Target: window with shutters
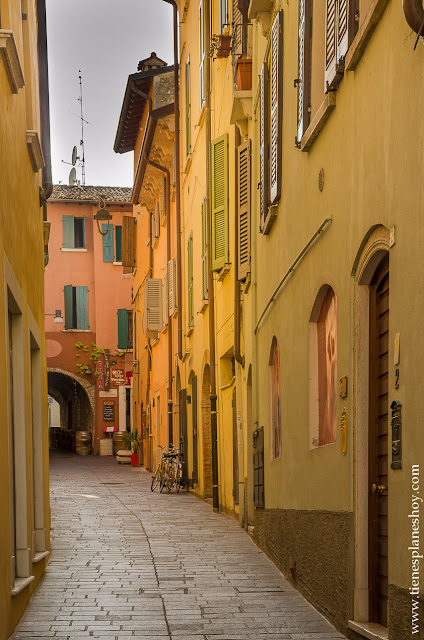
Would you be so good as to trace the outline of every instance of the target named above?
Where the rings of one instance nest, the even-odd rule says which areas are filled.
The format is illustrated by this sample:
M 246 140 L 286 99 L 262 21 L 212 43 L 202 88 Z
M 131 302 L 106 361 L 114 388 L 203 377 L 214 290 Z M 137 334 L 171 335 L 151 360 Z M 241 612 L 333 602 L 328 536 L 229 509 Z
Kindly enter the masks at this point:
M 268 63 L 265 61 L 262 66 L 260 76 L 260 117 L 259 122 L 260 158 L 259 158 L 260 172 L 260 230 L 263 231 L 265 227 L 265 222 L 268 214 L 269 198 L 269 111 L 268 107 L 269 101 L 269 88 Z
M 102 225 L 102 231 L 105 235 L 102 236 L 103 254 L 103 262 L 114 262 L 114 228 L 112 224 L 104 223 Z
M 204 23 L 203 4 L 202 0 L 200 1 L 199 8 L 199 53 L 200 91 L 200 106 L 202 107 L 204 100 L 204 68 L 205 52 L 204 29 Z
M 170 197 L 170 190 L 169 179 L 167 175 L 163 174 L 162 175 L 161 191 L 160 206 L 160 224 L 163 226 L 165 222 L 168 210 Z
M 317 113 L 323 112 L 320 127 L 330 114 L 322 108 L 326 100 L 326 94 L 336 89 L 344 73 L 344 59 L 355 34 L 357 30 L 357 23 L 355 19 L 356 0 L 300 0 L 299 7 L 299 25 L 298 40 L 299 64 L 297 84 L 298 90 L 298 109 L 296 142 L 299 147 L 303 136 Z M 333 99 L 329 104 L 331 110 L 335 104 Z
M 123 216 L 122 223 L 122 264 L 125 269 L 134 269 L 136 265 L 136 232 L 137 226 L 136 219 L 130 216 Z
M 64 290 L 65 314 L 65 330 L 73 329 L 76 330 L 89 330 L 88 309 L 88 287 L 84 286 L 79 286 L 65 285 Z
M 145 331 L 154 332 L 161 331 L 163 327 L 162 310 L 162 280 L 157 278 L 150 278 L 145 280 L 145 286 L 144 301 L 145 305 L 144 312 L 144 317 Z
M 190 72 L 190 57 L 188 57 L 185 67 L 185 116 L 186 138 L 186 155 L 188 156 L 191 152 L 191 105 Z
M 333 289 L 325 284 L 320 290 L 314 304 L 309 323 L 309 414 L 310 436 L 310 449 L 336 442 L 337 398 L 337 300 Z
M 229 25 L 228 4 L 228 0 L 220 0 L 219 2 L 219 6 L 220 32 L 221 34 L 225 32 Z
M 168 275 L 168 271 L 165 275 L 164 279 L 163 294 L 163 311 L 164 309 L 163 317 L 163 321 L 164 327 L 168 325 L 169 309 L 169 298 Z
M 168 261 L 167 274 L 168 298 L 168 304 L 169 316 L 173 316 L 177 308 L 177 287 L 176 266 L 176 262 L 174 258 Z
M 188 277 L 187 286 L 187 297 L 188 305 L 187 303 L 188 315 L 188 326 L 191 327 L 194 325 L 194 310 L 193 287 L 193 234 L 191 231 L 187 245 L 187 279 Z
M 251 143 L 249 139 L 248 141 L 239 146 L 237 150 L 237 171 L 238 177 L 237 210 L 237 228 L 238 232 L 237 243 L 238 253 L 237 276 L 238 280 L 244 280 L 250 271 L 251 214 L 250 210 L 251 206 Z
M 201 215 L 202 217 L 202 279 L 202 300 L 204 301 L 208 300 L 208 273 L 207 250 L 207 226 L 206 197 L 204 197 L 202 201 Z
M 221 270 L 229 261 L 228 214 L 228 201 L 229 195 L 228 172 L 228 134 L 225 134 L 211 141 L 211 255 L 211 268 L 215 271 Z
M 133 313 L 131 310 L 123 309 L 117 309 L 118 327 L 118 349 L 133 349 Z
M 116 227 L 115 225 L 115 262 L 117 263 L 121 263 L 122 261 L 122 227 L 121 225 L 117 225 Z
M 63 249 L 81 249 L 86 247 L 86 232 L 85 217 L 77 217 L 66 215 L 62 216 L 63 237 L 63 241 L 62 245 Z

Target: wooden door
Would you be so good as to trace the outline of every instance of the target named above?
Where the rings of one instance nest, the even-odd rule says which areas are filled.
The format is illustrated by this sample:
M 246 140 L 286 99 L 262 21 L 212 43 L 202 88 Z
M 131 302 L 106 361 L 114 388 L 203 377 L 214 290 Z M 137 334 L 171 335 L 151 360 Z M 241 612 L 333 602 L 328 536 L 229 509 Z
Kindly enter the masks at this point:
M 389 451 L 388 416 L 389 404 L 388 400 L 389 302 L 389 267 L 387 256 L 377 269 L 370 287 L 370 394 L 369 449 L 369 562 L 370 620 L 387 627 L 388 567 L 388 461 Z
M 254 433 L 253 450 L 254 452 L 253 457 L 254 479 L 254 503 L 255 507 L 264 507 L 264 438 L 263 427 L 261 427 Z
M 197 484 L 198 480 L 198 440 L 197 417 L 197 376 L 194 376 L 192 380 L 192 418 L 193 438 L 192 443 L 193 447 L 192 449 L 193 453 L 192 470 L 192 482 Z
M 182 389 L 179 393 L 179 420 L 180 442 L 180 453 L 182 454 L 183 462 L 183 469 L 182 474 L 183 482 L 183 486 L 187 488 L 188 486 L 188 474 L 187 470 L 188 456 L 187 427 L 187 414 L 186 409 L 187 393 L 187 389 Z

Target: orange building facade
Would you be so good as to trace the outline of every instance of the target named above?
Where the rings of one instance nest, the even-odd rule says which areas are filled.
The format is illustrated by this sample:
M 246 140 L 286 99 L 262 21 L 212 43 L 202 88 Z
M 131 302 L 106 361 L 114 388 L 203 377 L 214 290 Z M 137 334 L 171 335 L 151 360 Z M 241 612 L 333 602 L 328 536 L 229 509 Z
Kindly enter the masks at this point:
M 89 432 L 84 438 L 82 451 L 92 450 L 94 454 L 111 455 L 112 433 L 131 429 L 132 348 L 133 344 L 131 301 L 132 273 L 122 273 L 122 234 L 123 218 L 133 211 L 129 200 L 131 189 L 106 187 L 72 187 L 56 185 L 48 205 L 48 214 L 51 225 L 49 248 L 50 260 L 45 273 L 45 320 L 49 395 L 60 405 L 60 424 L 50 429 L 50 446 L 74 449 L 76 432 Z M 112 216 L 111 222 L 98 222 L 94 217 L 98 209 L 105 206 Z

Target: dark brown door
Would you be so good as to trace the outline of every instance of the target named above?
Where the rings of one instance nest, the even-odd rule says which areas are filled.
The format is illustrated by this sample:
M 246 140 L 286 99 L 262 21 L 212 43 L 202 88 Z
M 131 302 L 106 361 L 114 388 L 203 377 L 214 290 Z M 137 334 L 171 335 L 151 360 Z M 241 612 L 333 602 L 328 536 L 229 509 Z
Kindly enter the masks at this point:
M 182 474 L 184 487 L 188 489 L 188 479 L 187 466 L 188 454 L 187 427 L 187 414 L 186 410 L 187 392 L 186 388 L 179 391 L 179 414 L 180 448 L 180 453 L 182 454 L 183 464 L 183 470 Z
M 238 446 L 237 423 L 237 416 L 236 393 L 236 388 L 234 388 L 233 393 L 232 399 L 233 419 L 233 489 L 234 505 L 239 504 L 239 476 L 238 453 Z
M 260 427 L 254 434 L 253 448 L 254 453 L 253 456 L 254 478 L 254 503 L 255 507 L 264 507 L 264 438 L 263 427 Z
M 369 451 L 369 576 L 370 598 L 370 620 L 387 627 L 388 567 L 388 414 L 389 404 L 388 400 L 389 302 L 389 265 L 387 256 L 378 267 L 370 287 L 370 408 Z
M 192 478 L 193 483 L 198 483 L 198 441 L 197 408 L 197 376 L 194 376 L 192 380 L 192 419 L 193 435 L 193 439 L 192 446 L 193 444 Z

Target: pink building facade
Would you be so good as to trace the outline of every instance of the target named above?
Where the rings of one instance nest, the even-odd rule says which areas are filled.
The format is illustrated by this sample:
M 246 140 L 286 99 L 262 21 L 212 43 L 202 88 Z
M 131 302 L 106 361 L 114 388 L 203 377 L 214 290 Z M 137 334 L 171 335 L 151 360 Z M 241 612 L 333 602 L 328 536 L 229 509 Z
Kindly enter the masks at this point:
M 49 262 L 45 272 L 45 323 L 49 394 L 60 405 L 60 428 L 51 433 L 51 446 L 74 448 L 76 432 L 89 432 L 93 454 L 110 455 L 113 432 L 130 430 L 131 414 L 133 347 L 131 302 L 132 292 L 132 273 L 125 273 L 122 264 L 122 233 L 125 216 L 132 216 L 131 189 L 108 187 L 74 187 L 56 185 L 48 205 L 48 219 L 51 223 L 49 247 Z M 112 216 L 110 223 L 98 223 L 94 216 L 102 205 Z

